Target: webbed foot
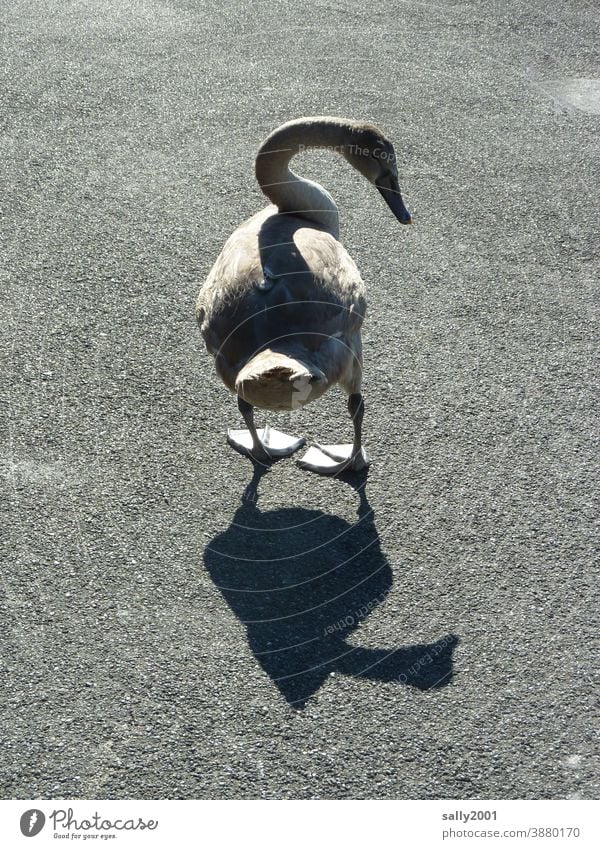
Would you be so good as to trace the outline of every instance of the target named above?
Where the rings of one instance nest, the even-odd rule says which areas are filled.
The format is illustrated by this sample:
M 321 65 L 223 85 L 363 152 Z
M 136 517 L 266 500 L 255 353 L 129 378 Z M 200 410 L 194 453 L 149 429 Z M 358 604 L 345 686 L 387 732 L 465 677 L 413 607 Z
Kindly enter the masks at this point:
M 288 435 L 267 425 L 263 428 L 257 429 L 256 433 L 260 444 L 260 448 L 254 445 L 252 434 L 248 429 L 233 430 L 229 428 L 227 436 L 228 443 L 237 451 L 261 463 L 268 463 L 274 460 L 291 455 L 305 444 L 305 439 Z
M 309 448 L 303 457 L 296 461 L 301 468 L 325 475 L 335 475 L 345 471 L 360 471 L 370 466 L 370 460 L 364 448 L 360 448 L 357 452 L 352 444 L 332 445 L 321 445 L 317 443 Z

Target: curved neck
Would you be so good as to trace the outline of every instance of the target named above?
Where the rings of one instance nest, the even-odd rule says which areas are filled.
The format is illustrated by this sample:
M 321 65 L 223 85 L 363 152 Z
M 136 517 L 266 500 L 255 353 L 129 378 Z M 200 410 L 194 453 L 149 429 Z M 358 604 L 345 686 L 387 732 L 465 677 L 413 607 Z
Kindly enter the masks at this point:
M 337 206 L 327 191 L 317 183 L 300 177 L 290 170 L 289 163 L 293 156 L 310 148 L 323 148 L 342 153 L 349 128 L 338 119 L 322 117 L 295 120 L 285 124 L 273 132 L 260 147 L 255 161 L 255 173 L 262 191 L 282 213 L 295 213 L 324 227 L 337 238 L 339 234 L 339 219 Z

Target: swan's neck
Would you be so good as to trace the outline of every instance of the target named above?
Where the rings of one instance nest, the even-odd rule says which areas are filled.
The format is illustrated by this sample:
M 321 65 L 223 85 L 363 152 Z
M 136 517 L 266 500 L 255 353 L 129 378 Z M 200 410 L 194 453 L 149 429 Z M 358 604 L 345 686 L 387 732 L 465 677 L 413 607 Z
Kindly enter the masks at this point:
M 265 195 L 278 207 L 280 212 L 295 213 L 324 227 L 335 237 L 339 237 L 339 219 L 337 206 L 327 191 L 319 184 L 301 177 L 290 170 L 289 163 L 293 156 L 309 148 L 324 148 L 341 153 L 348 135 L 348 127 L 337 119 L 327 118 L 310 118 L 289 122 L 273 132 L 262 145 L 257 155 L 255 169 L 257 179 Z

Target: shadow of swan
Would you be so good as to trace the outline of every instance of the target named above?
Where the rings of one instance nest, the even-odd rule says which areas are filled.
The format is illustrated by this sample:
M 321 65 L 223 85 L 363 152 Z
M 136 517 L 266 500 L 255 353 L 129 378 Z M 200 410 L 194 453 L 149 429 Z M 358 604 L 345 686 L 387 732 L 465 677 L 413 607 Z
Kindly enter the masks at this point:
M 301 709 L 332 672 L 385 682 L 398 682 L 424 690 L 448 685 L 452 677 L 452 653 L 459 639 L 450 633 L 434 643 L 393 648 L 372 649 L 354 646 L 347 639 L 365 617 L 384 601 L 392 586 L 392 571 L 383 553 L 363 485 L 360 489 L 359 518 L 354 525 L 322 511 L 292 508 L 261 512 L 249 498 L 237 509 L 229 527 L 210 542 L 204 552 L 205 567 L 237 617 L 246 626 L 249 645 L 261 666 L 290 705 Z

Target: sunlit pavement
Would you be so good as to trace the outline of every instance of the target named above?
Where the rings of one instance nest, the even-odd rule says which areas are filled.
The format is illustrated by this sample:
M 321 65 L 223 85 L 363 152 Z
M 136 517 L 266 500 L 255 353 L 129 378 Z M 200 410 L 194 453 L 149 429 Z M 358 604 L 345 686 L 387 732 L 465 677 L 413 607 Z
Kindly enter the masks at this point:
M 594 4 L 460 2 L 437 5 L 414 2 L 225 4 L 150 0 L 61 3 L 3 4 L 2 174 L 2 505 L 6 544 L 1 589 L 2 796 L 26 798 L 380 797 L 385 798 L 596 797 L 592 748 L 593 654 L 598 625 L 592 590 L 594 468 L 592 355 L 593 287 L 598 271 L 598 67 Z M 253 154 L 267 133 L 292 116 L 329 114 L 373 120 L 394 140 L 413 228 L 401 228 L 372 188 L 331 153 L 304 154 L 294 168 L 324 184 L 339 204 L 344 240 L 370 289 L 365 335 L 365 438 L 374 463 L 367 477 L 324 480 L 282 460 L 262 477 L 225 443 L 226 428 L 241 426 L 234 400 L 219 383 L 194 322 L 194 301 L 199 285 L 231 230 L 264 203 L 253 177 Z M 272 424 L 313 441 L 348 441 L 352 429 L 338 391 L 298 414 L 269 417 Z

